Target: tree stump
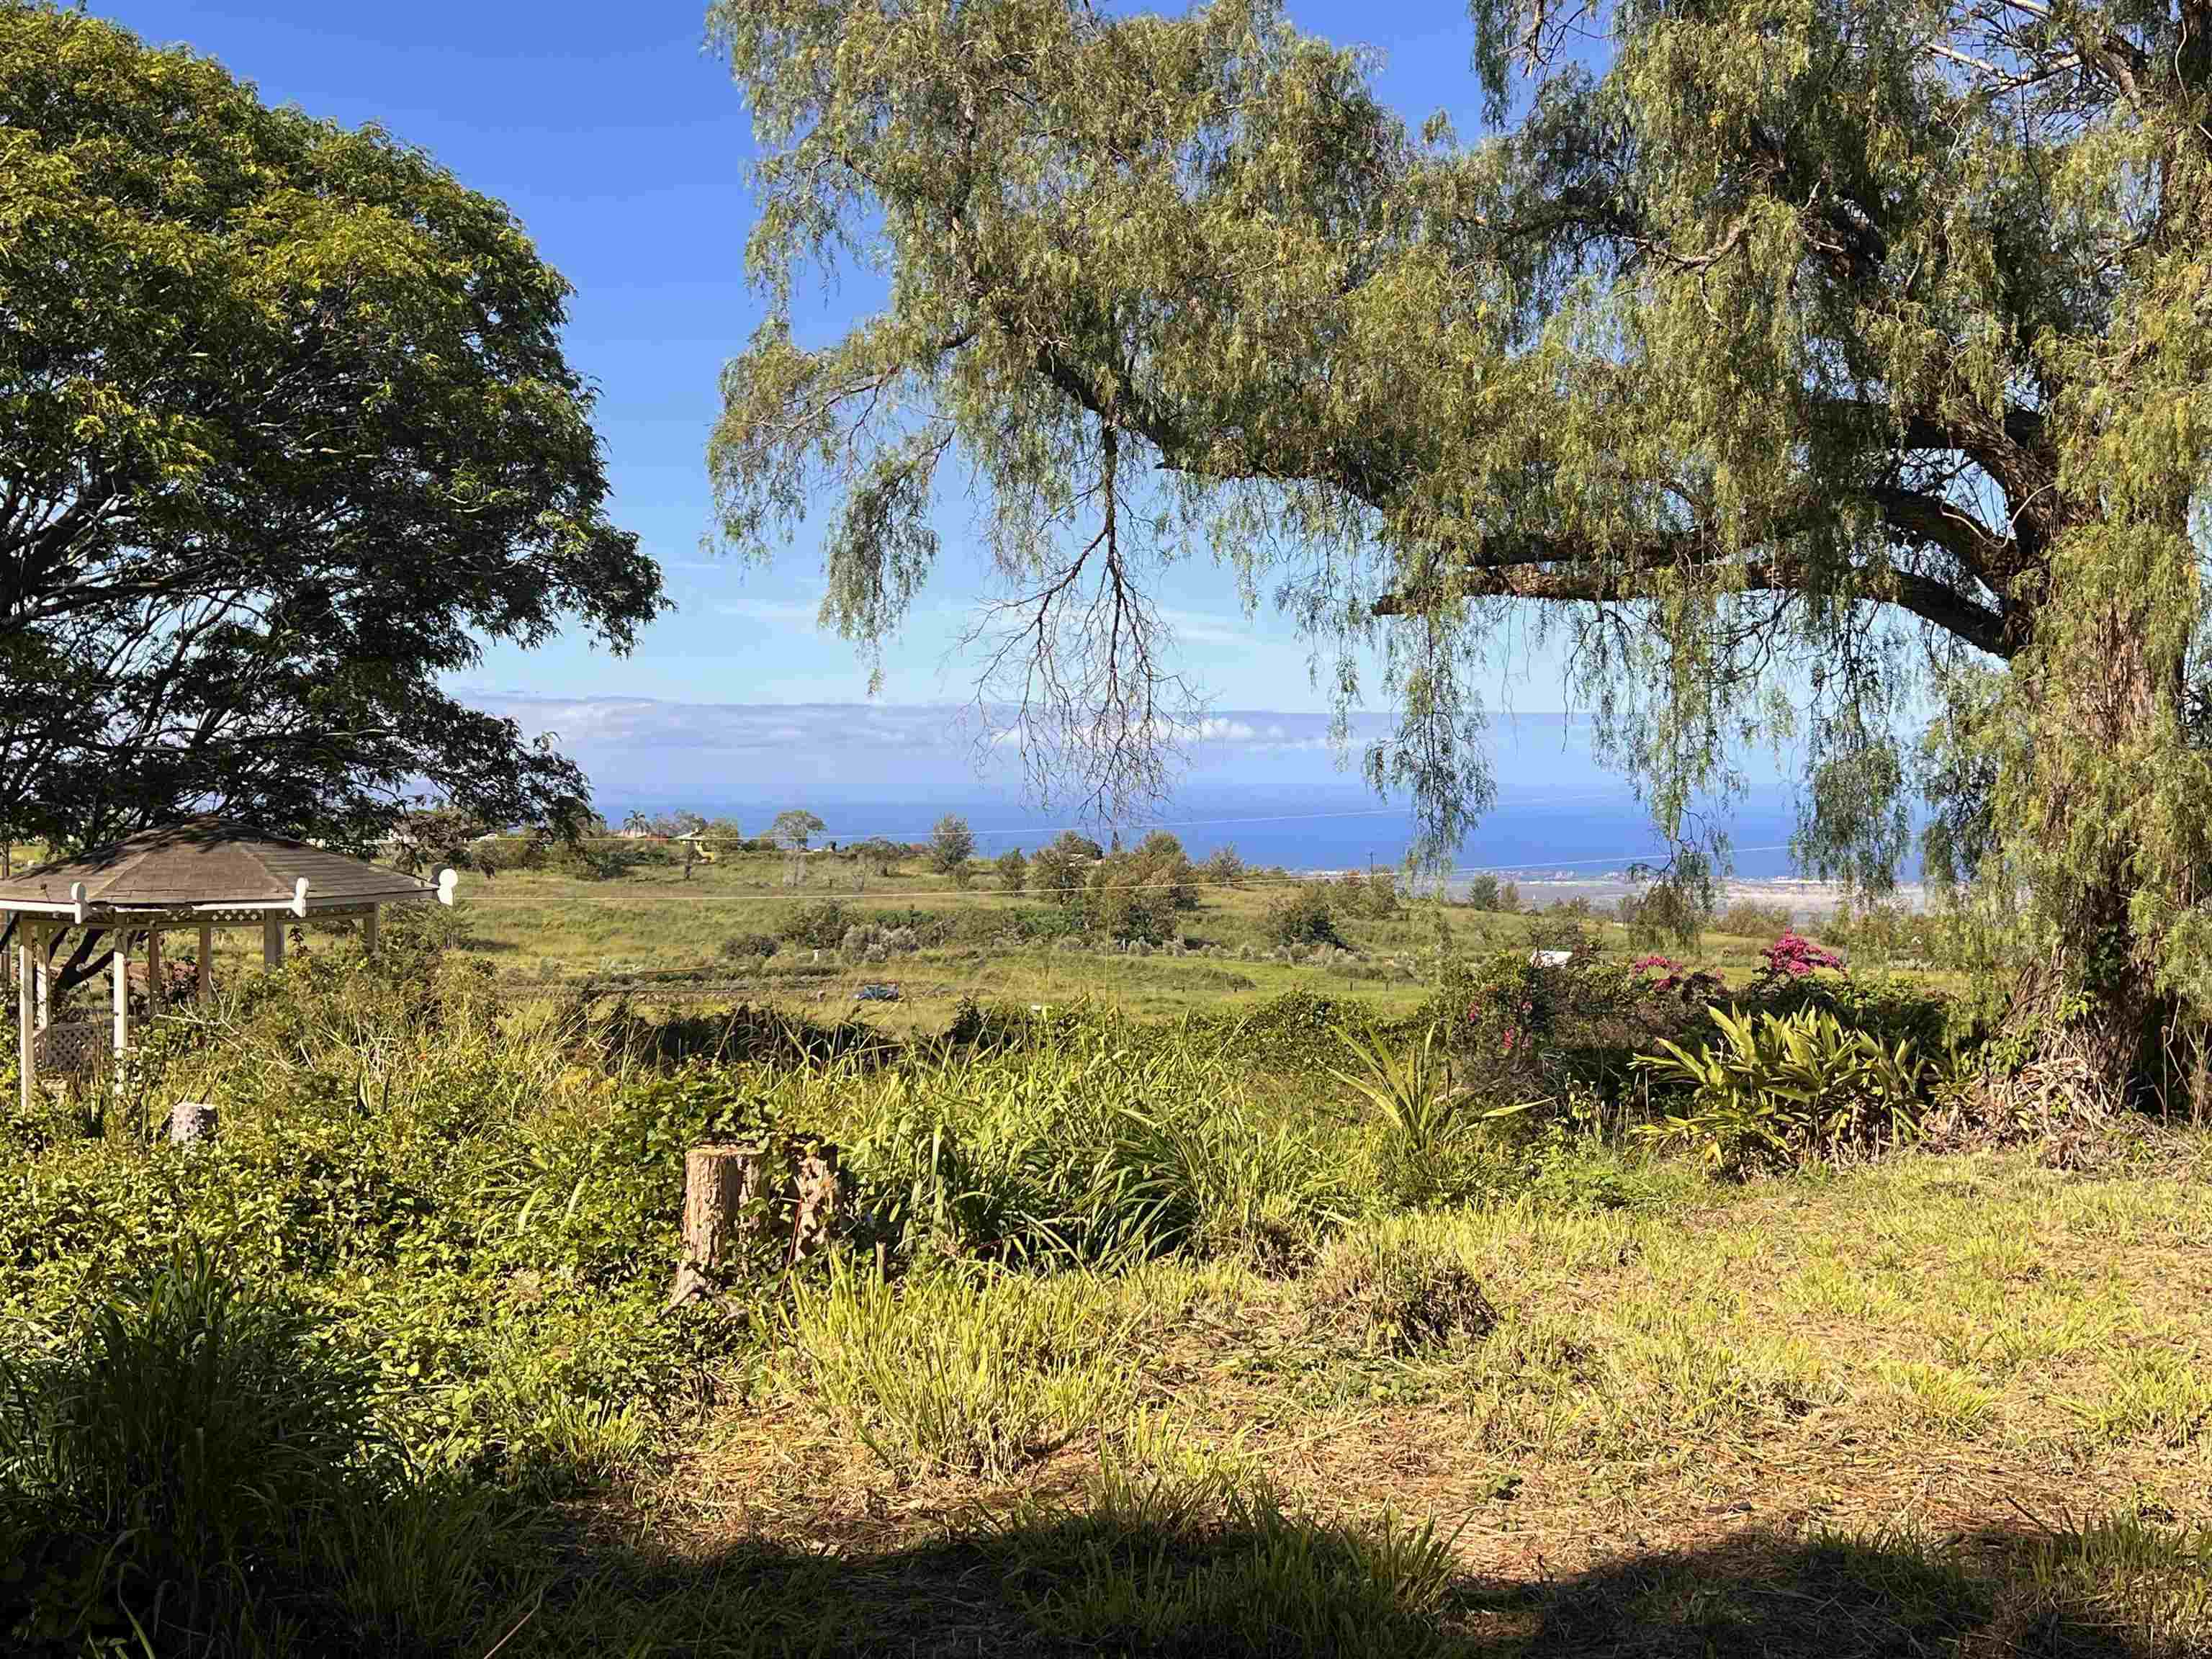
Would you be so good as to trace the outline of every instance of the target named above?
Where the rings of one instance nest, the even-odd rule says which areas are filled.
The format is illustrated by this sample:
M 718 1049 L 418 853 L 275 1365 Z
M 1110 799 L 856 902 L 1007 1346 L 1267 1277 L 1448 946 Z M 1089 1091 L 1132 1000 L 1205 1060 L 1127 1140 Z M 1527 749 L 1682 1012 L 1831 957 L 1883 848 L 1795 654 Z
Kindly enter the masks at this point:
M 173 1146 L 189 1146 L 214 1138 L 217 1122 L 217 1109 L 211 1103 L 180 1100 L 173 1104 L 167 1122 L 167 1137 Z
M 793 1223 L 786 1259 L 787 1266 L 795 1266 L 816 1243 L 826 1237 L 837 1215 L 842 1177 L 840 1149 L 827 1142 L 811 1141 L 795 1146 L 791 1182 L 793 1188 Z
M 763 1153 L 757 1147 L 710 1145 L 691 1148 L 686 1154 L 682 1256 L 666 1305 L 672 1309 L 710 1290 L 715 1272 L 729 1261 L 743 1235 L 760 1226 L 757 1201 L 761 1194 Z

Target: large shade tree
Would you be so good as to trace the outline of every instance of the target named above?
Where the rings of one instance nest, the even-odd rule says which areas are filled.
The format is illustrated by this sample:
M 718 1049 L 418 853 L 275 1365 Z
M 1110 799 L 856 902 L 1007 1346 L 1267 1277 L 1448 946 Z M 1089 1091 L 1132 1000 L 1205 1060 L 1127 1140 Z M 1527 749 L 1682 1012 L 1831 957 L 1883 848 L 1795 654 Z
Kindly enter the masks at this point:
M 1415 791 L 1443 847 L 1491 799 L 1476 673 L 1521 626 L 1553 634 L 1612 755 L 1645 787 L 1661 827 L 1686 844 L 1743 742 L 1786 735 L 1806 764 L 1800 852 L 1811 866 L 1879 886 L 1909 852 L 1913 791 L 1929 798 L 1931 867 L 1972 882 L 2039 965 L 2021 1005 L 2113 1082 L 2151 1075 L 2145 1056 L 2212 1006 L 2203 494 L 2212 419 L 2212 4 L 2206 0 L 1705 0 L 1593 8 L 1476 0 L 1469 138 L 1439 117 L 1416 132 L 1376 100 L 1363 55 L 1299 33 L 1267 0 L 1218 0 L 1172 17 L 1110 13 L 1073 0 L 733 0 L 712 13 L 763 145 L 751 267 L 773 303 L 750 348 L 728 367 L 710 460 L 730 540 L 763 551 L 823 504 L 829 620 L 868 643 L 894 630 L 939 550 L 931 508 L 945 475 L 972 483 L 1003 580 L 988 661 L 1041 755 L 1101 788 L 1142 785 L 1170 720 L 1150 573 L 1208 544 L 1249 595 L 1273 594 L 1312 631 L 1346 700 L 1374 695 L 1354 671 L 1375 659 L 1404 720 L 1369 769 Z M 879 264 L 887 300 L 840 339 L 802 344 L 792 298 L 811 265 Z
M 571 763 L 441 688 L 494 640 L 534 645 L 576 618 L 618 650 L 661 603 L 658 570 L 605 515 L 607 487 L 588 387 L 565 360 L 559 338 L 568 292 L 509 213 L 398 140 L 270 107 L 216 64 L 55 6 L 0 0 L 0 829 L 79 846 L 193 811 L 218 810 L 359 847 L 424 799 L 488 823 L 567 822 L 582 811 L 583 780 Z

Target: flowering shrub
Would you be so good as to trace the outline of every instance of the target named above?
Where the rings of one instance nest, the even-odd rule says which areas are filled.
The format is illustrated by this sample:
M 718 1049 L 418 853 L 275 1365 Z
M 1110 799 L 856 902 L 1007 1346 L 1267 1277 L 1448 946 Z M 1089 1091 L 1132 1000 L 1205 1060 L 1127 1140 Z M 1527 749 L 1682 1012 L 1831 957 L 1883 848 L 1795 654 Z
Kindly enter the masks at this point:
M 1631 991 L 1639 996 L 1672 995 L 1700 1006 L 1729 994 L 1726 985 L 1718 975 L 1703 969 L 1694 969 L 1662 955 L 1652 954 L 1635 959 L 1630 965 L 1628 979 Z
M 1492 961 L 1468 988 L 1465 1036 L 1470 1047 L 1508 1059 L 1533 1056 L 1537 1036 L 1549 1028 L 1552 1009 L 1540 970 L 1525 959 L 1516 956 Z
M 1763 951 L 1762 982 L 1769 985 L 1802 979 L 1822 969 L 1846 972 L 1844 959 L 1792 932 L 1784 933 Z

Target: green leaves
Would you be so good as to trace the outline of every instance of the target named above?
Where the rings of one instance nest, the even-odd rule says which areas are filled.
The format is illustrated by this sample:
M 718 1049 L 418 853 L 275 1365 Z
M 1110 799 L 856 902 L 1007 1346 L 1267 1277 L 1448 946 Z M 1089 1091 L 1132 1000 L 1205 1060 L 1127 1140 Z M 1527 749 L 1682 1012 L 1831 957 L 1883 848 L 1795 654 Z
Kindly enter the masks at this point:
M 574 765 L 444 695 L 440 677 L 474 663 L 487 639 L 534 645 L 576 620 L 620 651 L 661 603 L 658 570 L 605 515 L 607 486 L 587 387 L 560 349 L 568 291 L 505 210 L 397 141 L 267 107 L 216 65 L 73 12 L 7 0 L 0 14 L 0 661 L 40 667 L 0 685 L 0 778 L 15 833 L 82 842 L 209 803 L 353 845 L 381 833 L 405 795 L 426 787 L 497 823 L 548 818 L 583 788 Z
M 1921 1103 L 1934 1072 L 1908 1038 L 1887 1048 L 1869 1034 L 1846 1027 L 1826 1009 L 1808 1008 L 1785 1016 L 1714 1007 L 1708 1011 L 1721 1038 L 1692 1054 L 1674 1042 L 1661 1040 L 1657 1054 L 1638 1056 L 1633 1064 L 1656 1083 L 1685 1085 L 1691 1091 L 1690 1107 L 1640 1129 L 1648 1137 L 1696 1147 L 1709 1167 L 1736 1174 L 1768 1164 L 1796 1164 L 1856 1150 L 1877 1151 L 1910 1138 L 1917 1127 Z

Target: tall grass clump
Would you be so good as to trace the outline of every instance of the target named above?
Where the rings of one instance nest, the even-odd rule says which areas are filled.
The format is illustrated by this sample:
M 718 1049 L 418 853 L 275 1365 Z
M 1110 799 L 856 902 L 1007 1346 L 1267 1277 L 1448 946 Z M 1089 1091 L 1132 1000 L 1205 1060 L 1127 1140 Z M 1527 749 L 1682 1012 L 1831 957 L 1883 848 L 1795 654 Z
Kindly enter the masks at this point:
M 1114 1025 L 1097 1022 L 1046 1033 L 1029 1048 L 924 1058 L 854 1083 L 827 1120 L 826 1130 L 847 1146 L 849 1166 L 871 1192 L 882 1224 L 909 1250 L 1033 1267 L 1127 1263 L 1178 1250 L 1279 1261 L 1298 1254 L 1339 1215 L 1340 1180 L 1307 1124 L 1266 1111 L 1220 1057 L 1188 1042 L 1139 1042 Z
M 968 1275 L 943 1270 L 894 1281 L 839 1260 L 822 1281 L 795 1285 L 787 1317 L 789 1340 L 798 1358 L 790 1385 L 896 1471 L 1006 1475 L 1067 1442 L 1129 1402 L 1131 1382 L 1117 1352 L 1127 1323 L 1106 1316 L 1081 1279 Z
M 417 1499 L 413 1524 L 395 1528 L 384 1507 L 408 1487 L 410 1477 L 377 1424 L 372 1372 L 326 1341 L 295 1303 L 248 1293 L 204 1252 L 180 1252 L 150 1278 L 100 1301 L 44 1352 L 16 1355 L 0 1368 L 0 1553 L 12 1566 L 0 1580 L 0 1626 L 16 1652 L 88 1652 L 129 1634 L 148 1652 L 249 1650 L 285 1632 L 324 1629 L 353 1638 L 376 1625 L 371 1607 L 405 1582 L 414 1613 L 382 1621 L 385 1650 L 407 1650 L 438 1634 L 477 1628 L 486 1593 L 473 1568 L 483 1550 L 425 1549 L 424 1526 L 453 1529 L 451 1507 Z M 349 1584 L 334 1596 L 330 1544 L 335 1537 L 383 1538 L 386 1560 L 352 1563 Z
M 1480 1339 L 1494 1328 L 1498 1316 L 1488 1298 L 1464 1228 L 1455 1218 L 1434 1215 L 1389 1216 L 1332 1241 L 1300 1287 L 1315 1326 L 1364 1346 L 1401 1356 Z

